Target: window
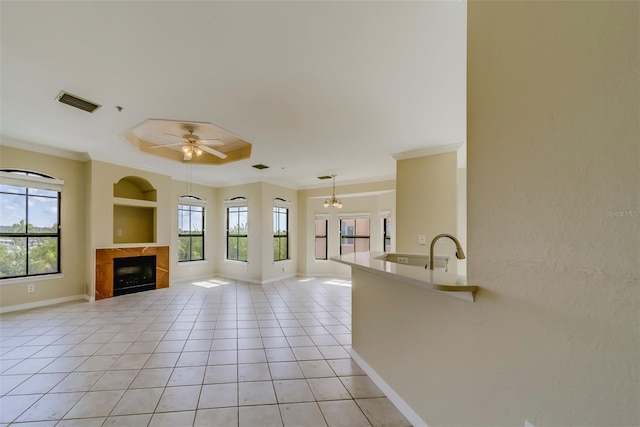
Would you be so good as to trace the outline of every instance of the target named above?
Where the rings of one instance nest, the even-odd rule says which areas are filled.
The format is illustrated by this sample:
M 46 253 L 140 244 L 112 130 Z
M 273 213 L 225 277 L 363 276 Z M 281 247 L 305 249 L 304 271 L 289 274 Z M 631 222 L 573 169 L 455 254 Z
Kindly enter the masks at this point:
M 240 197 L 229 200 L 231 201 L 227 205 L 227 259 L 246 262 L 248 253 L 247 249 L 248 243 L 248 210 L 245 198 Z
M 370 232 L 369 217 L 361 217 L 359 218 L 341 218 L 340 223 L 340 254 L 344 255 L 356 252 L 366 252 L 370 250 Z
M 51 274 L 60 273 L 60 214 L 62 181 L 50 176 L 34 172 L 15 170 L 0 170 L 0 279 Z
M 315 221 L 315 260 L 328 260 L 328 219 L 325 217 L 316 216 Z
M 273 216 L 273 241 L 274 261 L 280 261 L 289 259 L 288 253 L 289 213 L 289 209 L 282 205 L 287 205 L 287 202 L 283 199 L 274 199 Z
M 183 262 L 204 260 L 204 208 L 202 199 L 194 196 L 181 196 L 178 208 L 178 226 L 179 262 Z
M 392 217 L 388 216 L 384 218 L 383 219 L 383 237 L 384 235 L 383 250 L 385 252 L 390 252 L 391 250 L 391 218 Z

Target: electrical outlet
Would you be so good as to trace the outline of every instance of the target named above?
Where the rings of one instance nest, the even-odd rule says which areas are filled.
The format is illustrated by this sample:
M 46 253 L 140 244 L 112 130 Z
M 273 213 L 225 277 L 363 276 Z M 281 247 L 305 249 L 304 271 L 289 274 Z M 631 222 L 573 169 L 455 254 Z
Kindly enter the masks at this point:
M 122 229 L 118 229 L 117 231 L 117 235 L 120 236 L 124 235 L 123 234 L 123 233 Z
M 407 264 L 409 263 L 409 259 L 406 257 L 397 257 L 397 263 L 402 264 Z
M 426 245 L 426 235 L 419 235 L 418 238 L 418 244 L 421 245 Z
M 27 291 L 28 293 L 32 293 L 35 292 L 35 285 L 33 284 L 28 284 L 27 287 Z

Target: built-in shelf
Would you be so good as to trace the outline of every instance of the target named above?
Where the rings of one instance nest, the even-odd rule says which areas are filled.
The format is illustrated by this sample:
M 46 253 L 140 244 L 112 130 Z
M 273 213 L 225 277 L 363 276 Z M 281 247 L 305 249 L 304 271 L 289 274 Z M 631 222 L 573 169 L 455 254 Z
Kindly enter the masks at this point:
M 115 183 L 113 191 L 113 244 L 148 244 L 156 242 L 157 191 L 150 182 L 143 178 L 135 176 L 127 176 Z
M 123 178 L 114 184 L 114 197 L 125 198 L 130 199 L 151 201 L 156 202 L 157 200 L 157 191 L 150 182 L 143 178 L 135 176 L 128 176 Z
M 130 199 L 126 198 L 114 197 L 113 200 L 114 205 L 127 206 L 150 207 L 156 207 L 158 203 L 154 201 L 150 201 L 135 199 Z

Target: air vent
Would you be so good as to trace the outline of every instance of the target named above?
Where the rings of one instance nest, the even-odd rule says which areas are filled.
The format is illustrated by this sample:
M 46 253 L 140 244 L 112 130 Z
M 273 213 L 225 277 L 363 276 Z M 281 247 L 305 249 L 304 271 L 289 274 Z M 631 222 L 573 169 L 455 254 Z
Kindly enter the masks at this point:
M 253 165 L 252 167 L 260 170 L 269 168 L 269 166 L 262 164 L 255 164 L 257 165 Z
M 317 177 L 318 179 L 323 180 L 331 179 L 333 177 L 329 176 L 325 175 L 326 176 L 321 176 Z
M 78 97 L 74 95 L 68 93 L 62 90 L 57 96 L 57 100 L 60 102 L 79 109 L 92 113 L 96 110 L 102 106 L 92 102 Z

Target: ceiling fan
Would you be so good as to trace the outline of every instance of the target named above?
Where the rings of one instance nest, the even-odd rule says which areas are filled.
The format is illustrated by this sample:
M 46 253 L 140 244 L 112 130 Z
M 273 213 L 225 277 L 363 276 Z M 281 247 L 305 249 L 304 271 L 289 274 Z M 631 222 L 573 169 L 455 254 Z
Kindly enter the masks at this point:
M 204 152 L 206 152 L 223 159 L 227 158 L 227 155 L 210 147 L 211 146 L 216 146 L 223 145 L 222 141 L 218 139 L 204 139 L 195 134 L 192 129 L 187 129 L 188 133 L 181 136 L 167 133 L 164 134 L 174 137 L 179 138 L 183 141 L 179 142 L 152 146 L 151 149 L 174 146 L 182 146 L 181 150 L 184 155 L 183 160 L 188 161 L 192 159 L 194 154 L 199 157 Z

